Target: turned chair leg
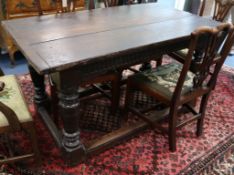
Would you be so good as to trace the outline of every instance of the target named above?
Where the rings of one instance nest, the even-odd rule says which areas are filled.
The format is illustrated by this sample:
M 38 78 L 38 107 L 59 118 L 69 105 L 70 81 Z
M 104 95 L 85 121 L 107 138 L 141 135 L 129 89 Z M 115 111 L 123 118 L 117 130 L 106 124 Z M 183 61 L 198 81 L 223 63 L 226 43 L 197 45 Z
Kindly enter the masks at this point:
M 24 129 L 27 133 L 30 138 L 31 143 L 32 145 L 32 149 L 34 153 L 34 159 L 36 164 L 39 165 L 41 164 L 41 159 L 40 152 L 38 148 L 38 144 L 37 137 L 34 124 L 35 123 L 31 122 L 23 126 Z
M 209 92 L 208 94 L 204 95 L 201 100 L 200 109 L 200 113 L 201 115 L 197 122 L 197 130 L 196 134 L 198 137 L 202 135 L 203 130 L 203 126 L 205 114 L 207 104 L 209 96 Z

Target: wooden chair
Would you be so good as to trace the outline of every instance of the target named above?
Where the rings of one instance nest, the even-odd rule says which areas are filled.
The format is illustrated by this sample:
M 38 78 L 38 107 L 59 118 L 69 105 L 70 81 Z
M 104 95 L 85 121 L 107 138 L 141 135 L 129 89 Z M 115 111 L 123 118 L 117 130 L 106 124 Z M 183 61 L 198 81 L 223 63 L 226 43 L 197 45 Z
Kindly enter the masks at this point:
M 215 6 L 213 15 L 212 19 L 221 22 L 225 21 L 224 20 L 228 14 L 231 8 L 234 6 L 234 2 L 228 1 L 228 2 L 224 4 L 222 2 L 224 1 L 220 0 L 215 0 Z M 184 63 L 184 61 L 188 51 L 188 49 L 185 49 L 174 52 L 168 54 L 168 55 L 174 58 L 178 61 L 182 63 Z M 202 2 L 199 15 L 202 16 L 203 14 L 206 3 L 206 0 L 202 0 L 204 1 Z M 199 56 L 199 54 L 195 55 L 194 56 L 194 57 Z
M 72 0 L 67 2 L 67 7 L 63 7 L 63 3 L 62 0 L 56 0 L 57 10 L 58 14 L 60 12 L 64 13 L 65 12 L 71 12 L 75 11 L 75 7 L 76 7 L 77 0 Z
M 27 153 L 14 155 L 14 151 L 10 149 L 9 154 L 8 155 L 4 155 L 5 159 L 0 159 L 0 165 L 6 163 L 11 163 L 17 161 L 22 161 L 22 160 L 34 158 L 37 163 L 40 163 L 40 156 L 37 144 L 37 138 L 34 123 L 32 118 L 28 110 L 21 91 L 16 79 L 15 75 L 9 75 L 5 76 L 0 76 L 1 87 L 6 86 L 0 90 L 0 134 L 6 136 L 14 132 L 24 131 L 31 141 L 32 147 L 32 153 Z M 6 137 L 6 145 L 12 145 L 9 138 L 10 137 Z
M 119 0 L 103 0 L 104 4 L 106 8 L 116 6 L 120 5 L 119 4 Z
M 77 10 L 84 10 L 84 1 L 81 2 L 80 0 L 67 0 L 67 6 L 65 7 L 63 7 L 63 1 L 61 0 L 56 0 L 56 3 L 57 13 L 72 12 L 73 12 Z
M 201 4 L 199 10 L 199 14 L 198 12 L 199 16 L 203 16 L 204 11 L 206 4 L 206 0 L 200 0 Z M 201 1 L 202 1 L 202 2 L 201 3 Z
M 94 92 L 99 92 L 103 94 L 106 97 L 111 100 L 111 112 L 114 113 L 116 112 L 119 106 L 120 92 L 121 71 L 111 71 L 113 72 L 108 72 L 102 75 L 96 77 L 92 79 L 88 79 L 81 84 L 80 86 L 82 87 L 86 87 L 87 85 L 91 85 L 93 89 L 88 91 L 89 90 L 82 89 L 82 91 L 80 95 L 81 98 L 89 95 L 93 93 Z M 58 75 L 57 73 L 50 75 L 51 79 L 51 93 L 53 101 L 53 113 L 55 120 L 57 120 L 58 112 L 57 114 L 58 109 L 57 108 L 58 104 L 57 85 L 59 84 L 59 80 Z M 68 8 L 65 10 L 59 10 L 61 9 L 61 5 L 60 0 L 56 1 L 60 4 L 59 7 L 58 11 L 61 13 L 74 11 L 74 8 L 70 8 L 75 6 L 75 4 L 72 5 L 72 6 L 68 4 Z M 91 0 L 89 4 L 89 10 L 92 10 L 94 7 L 94 1 Z M 106 88 L 106 89 L 111 90 L 111 95 L 107 94 L 105 89 L 101 88 L 103 83 Z M 111 86 L 104 84 L 108 82 L 110 82 Z M 109 0 L 105 0 L 108 5 L 110 5 L 107 1 Z M 76 3 L 74 2 L 78 0 L 74 0 L 73 3 Z M 116 4 L 119 1 L 115 1 Z M 113 5 L 114 7 L 114 3 L 110 3 Z
M 230 10 L 234 4 L 234 2 L 228 1 L 225 3 L 223 3 L 223 0 L 215 0 L 215 6 L 214 10 L 213 17 L 212 19 L 218 21 L 223 22 L 226 17 L 228 14 Z
M 212 19 L 218 21 L 223 22 L 226 17 L 228 14 L 230 10 L 234 4 L 234 2 L 228 1 L 224 3 L 224 1 L 222 0 L 215 0 L 213 16 L 212 15 Z M 206 4 L 206 0 L 202 0 L 201 6 L 200 7 L 199 16 L 203 16 L 204 11 Z
M 192 32 L 191 37 L 188 54 L 186 56 L 184 64 L 178 63 L 173 63 L 160 66 L 157 69 L 136 74 L 128 79 L 126 97 L 125 105 L 126 117 L 129 111 L 130 111 L 140 117 L 147 122 L 153 127 L 165 132 L 169 135 L 169 147 L 171 151 L 176 151 L 176 130 L 181 127 L 193 121 L 197 120 L 197 127 L 196 136 L 201 136 L 203 129 L 203 125 L 207 103 L 211 92 L 215 85 L 218 74 L 229 52 L 234 41 L 234 27 L 230 24 L 222 24 L 215 28 L 202 27 Z M 134 89 L 142 91 L 148 95 L 154 97 L 168 107 L 163 110 L 156 111 L 154 115 L 145 115 L 138 109 L 131 105 L 132 103 Z M 189 70 L 192 60 L 194 51 L 202 42 L 203 46 L 201 49 L 202 55 L 195 73 Z M 193 115 L 183 121 L 178 121 L 178 114 L 184 109 L 189 110 Z M 200 103 L 199 111 L 197 111 L 187 103 L 199 97 L 201 98 Z M 168 116 L 168 129 L 162 126 L 160 122 L 158 122 Z M 213 74 L 209 74 L 209 70 L 213 68 Z M 215 58 L 216 60 L 214 65 Z

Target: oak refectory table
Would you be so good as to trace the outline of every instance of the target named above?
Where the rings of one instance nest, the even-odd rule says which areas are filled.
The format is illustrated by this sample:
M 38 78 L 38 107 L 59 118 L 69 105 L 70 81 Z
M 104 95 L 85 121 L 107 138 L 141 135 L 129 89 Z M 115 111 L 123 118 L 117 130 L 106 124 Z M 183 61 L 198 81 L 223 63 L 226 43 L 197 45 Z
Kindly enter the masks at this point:
M 79 84 L 85 79 L 91 78 L 109 71 L 117 69 L 122 69 L 130 66 L 149 61 L 150 59 L 159 57 L 163 54 L 185 48 L 188 45 L 190 33 L 200 26 L 217 26 L 218 22 L 196 16 L 189 13 L 173 9 L 166 8 L 156 3 L 146 4 L 123 6 L 70 13 L 43 16 L 12 20 L 3 22 L 3 26 L 10 35 L 14 39 L 15 43 L 27 59 L 35 89 L 35 101 L 38 107 L 38 111 L 41 115 L 57 144 L 63 151 L 65 160 L 70 164 L 75 164 L 83 160 L 88 156 L 100 152 L 138 132 L 149 125 L 145 122 L 139 122 L 130 126 L 124 125 L 121 128 L 88 143 L 82 143 L 80 140 L 80 133 L 78 125 L 78 121 L 79 97 L 78 92 Z M 60 113 L 63 120 L 64 128 L 61 133 L 51 119 L 45 107 L 48 100 L 45 90 L 44 83 L 44 75 L 56 72 L 59 74 L 60 83 L 59 92 L 59 99 Z

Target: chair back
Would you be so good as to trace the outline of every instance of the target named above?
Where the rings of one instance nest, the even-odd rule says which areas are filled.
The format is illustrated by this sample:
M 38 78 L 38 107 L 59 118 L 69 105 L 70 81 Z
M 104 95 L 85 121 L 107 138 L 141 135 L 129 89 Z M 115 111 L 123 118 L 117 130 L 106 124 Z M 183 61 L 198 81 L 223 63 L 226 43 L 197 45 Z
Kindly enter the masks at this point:
M 226 17 L 234 4 L 234 2 L 228 1 L 224 3 L 223 0 L 215 0 L 214 12 L 213 15 L 212 19 L 218 21 L 223 22 Z M 203 16 L 203 15 L 207 1 L 206 3 L 206 0 L 202 0 L 202 2 L 200 6 L 199 15 L 199 16 Z
M 228 1 L 225 3 L 221 0 L 215 0 L 215 5 L 214 9 L 213 20 L 220 21 L 220 22 L 224 21 L 224 20 L 228 14 L 230 10 L 234 4 L 234 2 Z
M 61 0 L 56 0 L 57 13 L 58 12 L 71 12 L 75 11 L 75 9 L 77 5 L 77 0 L 67 0 L 67 3 L 65 8 L 63 5 L 63 1 Z
M 104 0 L 104 4 L 106 8 L 109 7 L 118 6 L 119 1 L 117 0 Z
M 186 57 L 185 62 L 182 69 L 173 97 L 176 102 L 179 99 L 183 86 L 185 80 L 192 63 L 195 61 L 192 62 L 194 55 L 198 50 L 200 56 L 199 60 L 195 60 L 197 64 L 196 70 L 194 72 L 193 83 L 193 87 L 192 92 L 203 88 L 204 87 L 210 91 L 213 89 L 216 83 L 217 76 L 223 64 L 229 53 L 234 41 L 234 28 L 231 24 L 225 23 L 215 27 L 217 28 L 203 27 L 199 28 L 192 33 L 189 47 L 189 51 Z M 212 73 L 209 72 L 213 69 Z
M 84 0 L 66 0 L 66 6 L 63 5 L 63 0 L 56 0 L 56 5 L 57 13 L 72 12 L 76 11 L 77 9 L 79 10 L 84 9 Z M 89 4 L 88 10 L 89 9 L 90 10 L 95 8 L 94 0 L 88 0 Z
M 199 16 L 203 16 L 204 11 L 206 4 L 206 0 L 202 0 L 199 10 Z

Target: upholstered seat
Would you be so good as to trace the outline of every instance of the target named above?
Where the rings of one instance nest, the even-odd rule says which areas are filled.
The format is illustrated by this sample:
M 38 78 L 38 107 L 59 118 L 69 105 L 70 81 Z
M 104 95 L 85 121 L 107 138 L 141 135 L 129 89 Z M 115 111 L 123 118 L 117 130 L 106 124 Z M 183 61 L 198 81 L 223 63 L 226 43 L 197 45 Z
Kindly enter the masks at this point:
M 183 49 L 176 52 L 179 56 L 182 56 L 180 57 L 184 60 L 188 52 L 188 51 L 187 47 L 186 49 Z
M 225 2 L 221 0 L 215 0 L 215 3 L 213 15 L 211 18 L 211 20 L 214 19 L 212 20 L 223 22 L 234 4 L 234 2 L 230 1 Z M 185 49 L 174 52 L 167 54 L 172 57 L 178 61 L 182 63 L 184 63 L 184 61 L 188 52 L 188 49 Z M 207 1 L 203 0 L 201 10 L 200 15 L 202 17 L 205 6 L 206 2 Z M 191 70 L 192 70 L 196 71 L 196 67 L 195 69 L 193 63 L 191 66 Z M 221 57 L 217 56 L 214 60 L 214 63 Z
M 2 76 L 0 77 L 0 81 L 4 82 L 5 84 L 4 90 L 0 92 L 0 101 L 12 109 L 14 109 L 14 111 L 18 117 L 18 118 L 21 124 L 22 123 L 32 121 L 32 118 L 23 99 L 20 88 L 15 77 L 16 76 L 10 75 L 6 76 Z M 4 116 L 2 112 L 0 112 L 0 127 L 4 127 L 9 125 L 8 120 Z
M 186 48 L 181 50 L 171 53 L 173 54 L 168 54 L 174 57 L 172 58 L 174 58 L 178 61 L 182 63 L 184 63 L 189 50 Z M 220 55 L 218 55 L 214 58 L 213 62 L 215 63 L 220 59 Z M 192 62 L 190 70 L 194 70 L 195 64 L 196 66 L 195 62 Z M 193 60 L 196 58 L 193 56 L 192 60 Z M 199 63 L 200 62 L 196 63 L 199 64 Z
M 22 161 L 22 160 L 34 158 L 37 163 L 40 163 L 40 156 L 37 144 L 37 138 L 35 130 L 34 122 L 29 112 L 19 85 L 15 76 L 11 75 L 2 76 L 2 72 L 0 70 L 0 81 L 2 86 L 0 93 L 0 134 L 3 134 L 7 139 L 5 141 L 9 143 L 1 143 L 8 147 L 10 154 L 3 155 L 3 159 L 0 159 L 0 165 L 6 163 L 12 163 L 16 161 Z M 6 137 L 8 136 L 9 133 L 19 132 L 20 131 L 24 131 L 31 141 L 32 147 L 31 153 L 28 152 L 31 150 L 24 150 L 28 153 L 17 153 L 17 155 L 14 155 L 14 149 L 10 141 L 10 137 Z
M 137 82 L 153 91 L 157 92 L 169 100 L 171 99 L 178 81 L 182 68 L 182 64 L 166 64 L 168 65 L 164 65 L 160 66 L 153 70 L 144 71 L 143 73 L 139 73 L 132 77 L 132 81 Z M 191 91 L 193 86 L 193 82 L 194 74 L 190 71 L 188 71 L 187 74 L 182 90 L 182 95 Z

